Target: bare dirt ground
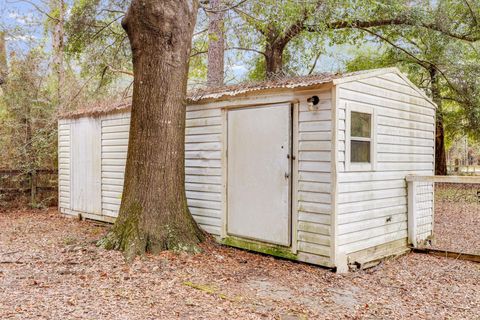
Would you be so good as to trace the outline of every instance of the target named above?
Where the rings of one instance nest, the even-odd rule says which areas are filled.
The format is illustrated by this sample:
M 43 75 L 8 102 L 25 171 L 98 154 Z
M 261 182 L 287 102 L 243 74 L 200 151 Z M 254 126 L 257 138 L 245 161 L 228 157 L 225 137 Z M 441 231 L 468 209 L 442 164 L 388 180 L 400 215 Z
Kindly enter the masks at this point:
M 438 184 L 436 190 L 434 226 L 434 235 L 433 248 L 438 249 L 480 255 L 480 200 L 476 195 L 477 191 L 480 191 L 480 185 L 466 185 Z
M 54 209 L 46 211 L 23 211 L 0 213 L 0 319 L 480 319 L 480 264 L 419 254 L 409 254 L 394 260 L 387 261 L 373 269 L 340 275 L 319 267 L 277 259 L 217 245 L 211 242 L 203 245 L 204 252 L 198 255 L 176 254 L 170 252 L 138 259 L 130 266 L 125 264 L 121 253 L 97 248 L 94 243 L 107 231 L 106 227 L 60 217 Z

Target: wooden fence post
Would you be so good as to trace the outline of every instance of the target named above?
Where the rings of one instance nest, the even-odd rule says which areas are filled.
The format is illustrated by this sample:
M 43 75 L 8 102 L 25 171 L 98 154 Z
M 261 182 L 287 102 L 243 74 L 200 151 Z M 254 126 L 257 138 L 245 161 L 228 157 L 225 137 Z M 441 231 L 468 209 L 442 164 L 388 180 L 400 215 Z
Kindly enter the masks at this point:
M 413 247 L 417 247 L 417 199 L 416 190 L 418 182 L 413 179 L 410 180 L 408 176 L 407 177 L 408 201 L 408 241 Z
M 33 170 L 28 174 L 30 175 L 31 199 L 31 205 L 33 208 L 36 204 L 37 190 L 37 175 L 35 170 Z

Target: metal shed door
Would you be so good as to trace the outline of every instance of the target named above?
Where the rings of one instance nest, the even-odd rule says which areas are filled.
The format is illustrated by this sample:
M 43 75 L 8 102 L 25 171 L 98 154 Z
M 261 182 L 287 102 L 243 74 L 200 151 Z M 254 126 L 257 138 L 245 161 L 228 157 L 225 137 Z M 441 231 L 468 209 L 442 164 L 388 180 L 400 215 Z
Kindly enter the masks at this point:
M 81 118 L 72 123 L 71 129 L 71 197 L 72 209 L 78 211 L 86 213 L 101 214 L 101 130 L 100 121 L 92 118 Z
M 231 235 L 283 245 L 290 245 L 290 179 L 291 163 L 290 159 L 291 143 L 291 106 L 287 104 L 273 106 L 232 110 L 228 112 L 228 163 L 227 232 Z

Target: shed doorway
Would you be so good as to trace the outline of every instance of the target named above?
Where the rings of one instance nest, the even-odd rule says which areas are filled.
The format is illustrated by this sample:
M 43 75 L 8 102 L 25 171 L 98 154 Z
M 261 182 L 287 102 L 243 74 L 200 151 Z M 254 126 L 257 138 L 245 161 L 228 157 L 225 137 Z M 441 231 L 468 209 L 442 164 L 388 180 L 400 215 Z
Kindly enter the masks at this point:
M 100 215 L 101 213 L 101 128 L 100 123 L 90 118 L 83 118 L 71 124 L 72 139 L 71 142 L 71 161 L 72 165 L 71 178 L 71 186 L 72 190 L 71 207 L 75 211 Z
M 291 182 L 292 116 L 292 106 L 287 103 L 258 107 L 243 108 L 229 110 L 227 114 L 227 218 L 227 233 L 231 235 L 285 246 L 291 245 Z

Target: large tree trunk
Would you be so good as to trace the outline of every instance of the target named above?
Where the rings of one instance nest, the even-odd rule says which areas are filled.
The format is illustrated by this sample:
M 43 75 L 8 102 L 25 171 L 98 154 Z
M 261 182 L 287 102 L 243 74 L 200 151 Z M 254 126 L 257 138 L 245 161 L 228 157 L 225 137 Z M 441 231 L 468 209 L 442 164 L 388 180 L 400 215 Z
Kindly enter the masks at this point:
M 446 151 L 445 148 L 444 135 L 443 116 L 441 112 L 437 112 L 436 125 L 436 131 L 435 148 L 436 146 L 435 155 L 436 160 L 435 165 L 435 175 L 447 175 Z
M 185 126 L 187 77 L 191 43 L 198 7 L 197 1 L 187 0 L 133 0 L 122 24 L 128 35 L 132 49 L 134 78 L 130 134 L 123 195 L 119 215 L 111 233 L 102 241 L 105 247 L 124 251 L 126 258 L 130 260 L 136 256 L 148 252 L 155 253 L 167 249 L 194 251 L 203 236 L 188 210 L 184 185 L 185 180 L 184 161 Z
M 283 75 L 283 52 L 286 45 L 274 43 L 276 42 L 270 42 L 267 38 L 267 43 L 265 52 L 266 66 L 266 78 L 268 79 L 279 75 Z
M 435 175 L 447 175 L 446 150 L 445 151 L 444 132 L 443 120 L 442 105 L 442 101 L 440 91 L 440 86 L 439 82 L 438 73 L 436 69 L 432 67 L 429 71 L 430 75 L 431 85 L 432 100 L 437 104 L 436 119 L 436 125 L 435 148 Z
M 208 53 L 207 81 L 207 85 L 210 87 L 220 86 L 224 84 L 224 11 L 219 11 L 222 0 L 210 0 L 210 7 L 213 11 L 209 13 L 209 21 L 208 32 L 209 36 Z

